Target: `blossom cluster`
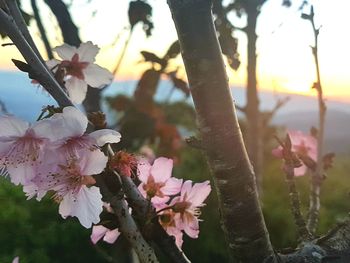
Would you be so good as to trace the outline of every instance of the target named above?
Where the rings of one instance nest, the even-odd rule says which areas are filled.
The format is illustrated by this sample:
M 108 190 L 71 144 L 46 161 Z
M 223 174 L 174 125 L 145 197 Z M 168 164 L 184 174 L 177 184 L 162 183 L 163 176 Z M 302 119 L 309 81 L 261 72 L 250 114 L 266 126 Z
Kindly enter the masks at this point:
M 30 124 L 14 116 L 8 115 L 0 116 L 0 165 L 6 168 L 12 183 L 22 186 L 28 198 L 35 197 L 39 201 L 50 191 L 56 201 L 60 203 L 59 212 L 63 218 L 70 216 L 76 216 L 84 227 L 90 228 L 93 223 L 98 223 L 103 204 L 99 188 L 94 185 L 95 181 L 92 175 L 99 174 L 105 169 L 108 159 L 99 148 L 107 143 L 118 143 L 121 137 L 119 133 L 113 130 L 105 129 L 87 133 L 88 120 L 84 114 L 74 107 L 65 107 L 61 113 L 56 113 L 52 117 L 38 121 L 34 124 Z
M 53 114 L 50 118 L 44 118 L 32 124 L 10 115 L 0 116 L 0 171 L 6 170 L 12 183 L 23 186 L 23 190 L 28 198 L 36 198 L 39 202 L 49 191 L 55 201 L 59 203 L 59 212 L 64 219 L 70 216 L 76 217 L 84 227 L 89 228 L 94 224 L 91 237 L 92 242 L 96 243 L 101 239 L 109 243 L 114 243 L 121 233 L 117 228 L 111 230 L 100 224 L 100 215 L 104 209 L 110 213 L 114 213 L 108 204 L 102 202 L 102 196 L 94 178 L 106 169 L 116 170 L 124 176 L 132 176 L 133 170 L 137 169 L 138 188 L 142 195 L 149 200 L 156 210 L 160 223 L 168 234 L 175 237 L 177 246 L 181 247 L 182 243 L 183 232 L 192 238 L 197 238 L 199 233 L 200 209 L 211 190 L 209 181 L 194 184 L 189 180 L 185 181 L 172 177 L 173 160 L 163 157 L 156 159 L 151 150 L 146 148 L 140 149 L 151 158 L 137 160 L 130 154 L 120 151 L 109 158 L 101 151 L 101 147 L 108 143 L 118 143 L 122 136 L 116 131 L 108 129 L 103 129 L 87 133 L 88 120 L 84 114 L 74 107 L 65 107 L 62 112 Z M 54 49 L 62 60 L 53 59 L 48 61 L 47 65 L 54 74 L 57 81 L 63 85 L 70 99 L 75 103 L 81 103 L 85 99 L 88 87 L 100 88 L 111 83 L 113 76 L 110 72 L 94 63 L 99 48 L 90 41 L 82 44 L 77 48 L 64 44 Z
M 200 183 L 194 183 L 189 180 L 185 181 L 172 177 L 173 160 L 167 158 L 161 157 L 154 160 L 153 165 L 149 160 L 143 159 L 139 159 L 137 167 L 137 174 L 140 181 L 138 188 L 142 195 L 150 201 L 157 211 L 159 222 L 170 236 L 174 236 L 176 241 L 177 246 L 181 248 L 183 241 L 183 231 L 191 238 L 197 238 L 199 233 L 199 222 L 200 208 L 205 205 L 203 203 L 211 191 L 211 187 L 208 181 Z M 93 227 L 91 239 L 94 244 L 101 239 L 108 243 L 114 243 L 120 234 L 117 229 L 111 230 L 103 226 L 98 225 Z

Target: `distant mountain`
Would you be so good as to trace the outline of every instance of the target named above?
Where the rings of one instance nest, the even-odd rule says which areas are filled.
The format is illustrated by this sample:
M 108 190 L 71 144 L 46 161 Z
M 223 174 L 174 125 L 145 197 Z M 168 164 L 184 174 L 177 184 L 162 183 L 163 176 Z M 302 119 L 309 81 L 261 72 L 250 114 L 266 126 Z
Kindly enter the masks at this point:
M 31 84 L 26 74 L 19 72 L 0 71 L 0 101 L 2 101 L 9 112 L 14 114 L 29 121 L 34 121 L 43 106 L 48 105 L 56 104 L 54 100 L 43 90 Z M 317 102 L 315 98 L 306 96 L 287 94 L 278 94 L 279 98 L 288 96 L 292 99 L 278 112 L 272 122 L 277 125 L 283 125 L 291 129 L 299 129 L 304 131 L 308 131 L 310 127 L 317 125 Z M 330 150 L 340 152 L 350 152 L 350 104 L 334 101 L 327 101 L 326 138 L 326 147 Z M 119 94 L 132 95 L 136 85 L 137 81 L 123 81 L 114 83 L 103 92 L 103 96 L 112 96 Z M 276 96 L 271 92 L 265 90 L 260 93 L 261 109 L 268 110 L 273 108 L 276 101 Z M 167 99 L 171 91 L 172 87 L 171 83 L 163 80 L 156 95 L 157 101 L 163 101 Z M 245 89 L 238 87 L 232 87 L 232 91 L 235 102 L 239 105 L 245 105 Z M 175 91 L 171 97 L 171 101 L 183 100 L 184 96 L 181 92 Z M 112 120 L 113 114 L 107 116 Z M 192 103 L 191 99 L 187 99 L 188 103 Z M 106 108 L 106 104 L 102 107 Z

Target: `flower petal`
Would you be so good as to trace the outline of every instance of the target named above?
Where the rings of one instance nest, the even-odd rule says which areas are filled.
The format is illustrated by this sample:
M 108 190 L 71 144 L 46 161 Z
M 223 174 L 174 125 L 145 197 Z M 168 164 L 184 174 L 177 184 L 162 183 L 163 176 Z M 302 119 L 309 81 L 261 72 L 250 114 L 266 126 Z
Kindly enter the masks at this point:
M 102 225 L 94 225 L 92 228 L 92 235 L 91 233 L 90 238 L 93 244 L 95 244 L 106 234 L 109 229 L 105 227 Z
M 278 158 L 282 159 L 283 157 L 283 148 L 280 146 L 278 146 L 278 147 L 272 150 L 272 155 L 276 157 L 277 158 Z
M 78 218 L 80 222 L 84 227 L 89 228 L 91 227 L 93 223 L 96 224 L 100 221 L 99 215 L 102 213 L 103 207 L 102 196 L 98 187 L 93 186 L 89 188 L 83 185 L 78 193 L 74 193 L 70 192 L 69 194 L 65 195 L 59 207 L 59 212 L 63 218 L 70 216 L 74 216 Z
M 78 49 L 77 48 L 77 52 L 79 56 L 79 61 L 82 62 L 86 62 L 93 63 L 98 52 L 99 52 L 99 48 L 96 44 L 95 46 L 91 41 L 89 41 L 85 43 L 81 43 Z
M 193 186 L 189 196 L 188 195 L 188 199 L 192 204 L 192 206 L 197 207 L 202 206 L 202 205 L 204 201 L 208 196 L 211 191 L 211 187 L 208 180 L 204 182 L 200 183 L 195 183 Z
M 34 183 L 28 183 L 23 186 L 23 191 L 25 194 L 27 198 L 27 200 L 31 199 L 36 196 L 36 200 L 39 201 L 46 195 L 47 191 L 39 189 L 37 185 Z
M 161 197 L 157 196 L 155 196 L 151 198 L 151 202 L 155 208 L 156 207 L 157 207 L 164 204 L 169 201 L 170 197 L 168 196 Z
M 46 62 L 47 67 L 51 70 L 53 70 L 53 72 L 56 72 L 57 68 L 55 67 L 62 62 L 56 59 L 52 59 L 47 61 Z
M 147 160 L 146 159 L 142 159 L 138 161 L 138 165 L 137 170 L 139 180 L 144 183 L 147 183 L 148 179 L 148 178 L 150 175 L 151 166 Z
M 117 239 L 120 235 L 121 233 L 117 230 L 119 229 L 116 229 L 112 230 L 108 230 L 103 239 L 104 241 L 110 244 L 113 244 Z
M 72 101 L 73 102 L 79 104 L 83 102 L 86 96 L 87 90 L 87 85 L 85 81 L 77 78 L 76 77 L 72 77 L 65 81 L 65 86 L 68 92 L 69 97 Z
M 0 116 L 0 136 L 15 136 L 22 137 L 25 133 L 26 131 L 29 127 L 29 123 L 11 115 L 7 115 L 3 116 Z
M 84 75 L 84 79 L 88 85 L 95 88 L 99 88 L 103 86 L 103 85 L 107 85 L 111 83 L 113 79 L 113 74 L 111 73 L 106 69 L 99 66 L 95 64 L 89 64 L 83 71 Z
M 199 230 L 199 224 L 198 220 L 195 216 L 186 214 L 188 215 L 185 216 L 186 220 L 186 222 L 184 222 L 184 230 L 187 235 L 192 238 L 198 238 Z
M 87 118 L 81 111 L 74 107 L 70 106 L 64 108 L 62 113 L 56 114 L 53 116 L 56 118 L 61 118 L 63 122 L 63 123 L 59 124 L 59 123 L 56 125 L 62 125 L 61 129 L 62 129 L 61 133 L 67 133 L 62 130 L 68 130 L 69 137 L 76 137 L 80 136 L 84 134 L 88 125 L 88 120 Z
M 77 52 L 77 48 L 69 45 L 67 44 L 63 44 L 63 45 L 53 48 L 53 52 L 54 50 L 59 56 L 61 58 L 64 60 L 71 60 L 71 59 Z
M 15 166 L 9 165 L 7 166 L 7 170 L 10 175 L 11 182 L 16 185 L 22 184 L 23 185 L 27 184 L 34 178 L 36 174 L 35 169 L 31 163 L 24 163 L 20 164 L 16 164 Z
M 81 173 L 84 175 L 93 175 L 101 173 L 105 168 L 108 160 L 108 157 L 103 154 L 100 150 L 96 150 L 92 151 L 82 151 L 83 156 L 81 158 L 79 162 L 80 167 L 82 168 Z
M 173 165 L 173 160 L 168 158 L 160 157 L 155 160 L 153 164 L 150 172 L 154 178 L 156 182 L 164 182 L 168 180 L 171 176 Z
M 305 175 L 306 171 L 307 171 L 307 167 L 304 165 L 301 166 L 297 168 L 294 168 L 294 176 L 301 176 Z
M 166 195 L 175 195 L 179 193 L 180 192 L 183 180 L 181 179 L 174 178 L 170 178 L 166 181 L 165 185 L 161 188 L 162 193 Z
M 182 200 L 185 196 L 188 197 L 191 191 L 192 187 L 192 181 L 190 180 L 186 180 L 183 184 L 181 190 L 181 198 Z
M 114 130 L 108 129 L 102 129 L 93 132 L 88 135 L 92 136 L 96 141 L 98 146 L 102 146 L 106 144 L 107 143 L 116 143 L 120 142 L 121 136 L 122 135 L 118 132 Z

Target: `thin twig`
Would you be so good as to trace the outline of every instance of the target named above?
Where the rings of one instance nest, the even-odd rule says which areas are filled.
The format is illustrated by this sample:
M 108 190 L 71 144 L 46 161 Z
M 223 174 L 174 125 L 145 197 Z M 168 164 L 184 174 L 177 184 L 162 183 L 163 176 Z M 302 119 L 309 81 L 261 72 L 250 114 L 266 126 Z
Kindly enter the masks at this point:
M 288 187 L 290 203 L 291 205 L 291 212 L 292 212 L 297 229 L 298 240 L 301 241 L 307 241 L 311 240 L 312 235 L 310 233 L 307 228 L 306 223 L 302 214 L 301 209 L 301 205 L 299 194 L 296 187 L 294 176 L 294 169 L 293 165 L 289 164 L 285 164 L 284 171 L 285 169 L 286 177 L 286 182 Z
M 308 218 L 307 226 L 310 232 L 313 233 L 316 231 L 319 219 L 320 201 L 320 191 L 323 179 L 323 148 L 324 132 L 325 120 L 326 108 L 323 96 L 323 91 L 321 83 L 320 70 L 319 66 L 318 51 L 318 41 L 319 29 L 316 29 L 314 18 L 314 11 L 312 6 L 311 11 L 309 16 L 309 20 L 312 26 L 314 37 L 314 46 L 310 48 L 312 48 L 312 53 L 314 57 L 317 77 L 317 81 L 314 85 L 318 95 L 319 117 L 319 123 L 317 139 L 317 156 L 316 167 L 315 171 L 312 175 L 310 195 L 309 213 Z
M 285 173 L 286 177 L 286 181 L 288 188 L 291 210 L 297 230 L 298 241 L 302 242 L 309 241 L 313 238 L 307 227 L 303 216 L 301 210 L 301 205 L 299 194 L 295 182 L 295 174 L 294 169 L 301 165 L 300 161 L 295 153 L 291 149 L 292 145 L 291 144 L 291 140 L 288 134 L 284 142 L 276 136 L 274 137 L 278 142 L 282 148 L 282 153 L 284 162 L 283 169 Z
M 130 40 L 131 39 L 134 27 L 131 27 L 129 33 L 129 34 L 126 40 L 124 45 L 120 56 L 116 66 L 115 67 L 112 73 L 113 75 L 114 76 L 115 76 L 119 69 L 121 65 L 123 59 L 126 53 L 127 48 L 129 44 Z
M 52 51 L 51 46 L 47 37 L 46 31 L 43 25 L 37 5 L 36 0 L 31 0 L 31 3 L 35 19 L 43 42 L 46 50 L 47 55 L 49 59 L 54 59 Z

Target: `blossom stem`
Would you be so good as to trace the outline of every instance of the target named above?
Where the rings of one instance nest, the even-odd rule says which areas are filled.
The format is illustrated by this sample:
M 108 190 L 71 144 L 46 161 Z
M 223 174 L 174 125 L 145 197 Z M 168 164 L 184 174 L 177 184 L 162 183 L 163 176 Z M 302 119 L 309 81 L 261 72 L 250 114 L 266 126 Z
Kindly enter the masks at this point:
M 286 161 L 284 169 L 284 170 L 286 174 L 286 182 L 288 187 L 290 203 L 291 205 L 291 211 L 294 218 L 295 224 L 297 228 L 297 233 L 299 242 L 300 241 L 310 241 L 312 237 L 306 225 L 306 223 L 302 214 L 300 204 L 301 204 L 298 191 L 297 192 L 294 176 L 294 167 L 292 163 L 287 160 Z

